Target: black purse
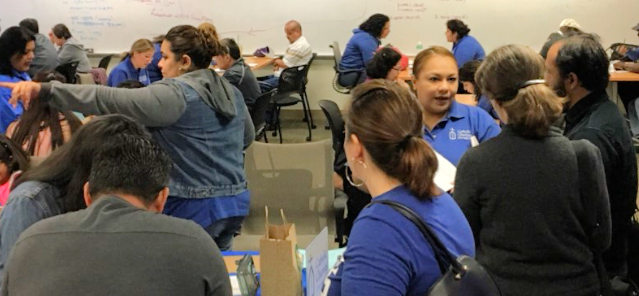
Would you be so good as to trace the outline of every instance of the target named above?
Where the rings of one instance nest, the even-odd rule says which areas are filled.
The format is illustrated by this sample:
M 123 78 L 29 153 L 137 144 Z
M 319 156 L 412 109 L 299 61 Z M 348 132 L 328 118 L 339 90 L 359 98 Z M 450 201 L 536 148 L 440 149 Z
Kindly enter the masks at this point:
M 501 295 L 500 291 L 493 279 L 488 273 L 477 261 L 470 257 L 463 255 L 455 259 L 446 248 L 436 235 L 430 228 L 414 211 L 400 203 L 383 199 L 382 201 L 373 201 L 371 204 L 377 203 L 389 206 L 404 216 L 416 225 L 421 232 L 432 247 L 442 275 L 431 287 L 426 296 L 497 296 Z

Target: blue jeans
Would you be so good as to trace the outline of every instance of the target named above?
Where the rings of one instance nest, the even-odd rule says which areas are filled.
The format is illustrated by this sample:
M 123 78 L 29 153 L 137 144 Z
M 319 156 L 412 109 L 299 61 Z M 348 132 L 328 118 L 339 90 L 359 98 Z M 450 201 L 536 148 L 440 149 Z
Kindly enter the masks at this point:
M 213 239 L 217 245 L 220 251 L 225 251 L 230 250 L 232 246 L 233 238 L 239 233 L 244 217 L 242 216 L 237 216 L 219 220 L 204 229 L 206 230 Z
M 264 93 L 269 91 L 275 88 L 277 88 L 279 82 L 279 78 L 274 76 L 275 75 L 268 75 L 270 76 L 261 77 L 261 79 L 259 82 L 261 93 Z

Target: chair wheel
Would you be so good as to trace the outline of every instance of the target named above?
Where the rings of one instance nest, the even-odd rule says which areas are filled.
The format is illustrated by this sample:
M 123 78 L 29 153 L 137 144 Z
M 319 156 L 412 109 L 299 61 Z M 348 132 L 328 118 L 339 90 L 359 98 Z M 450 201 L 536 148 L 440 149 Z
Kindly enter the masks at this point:
M 316 129 L 316 125 L 312 125 L 311 127 L 312 129 Z
M 311 141 L 311 137 L 310 136 L 306 138 L 306 141 L 309 142 Z
M 275 130 L 272 134 L 273 137 L 277 136 L 277 132 Z
M 326 125 L 324 126 L 325 130 L 330 130 L 330 126 L 328 125 Z

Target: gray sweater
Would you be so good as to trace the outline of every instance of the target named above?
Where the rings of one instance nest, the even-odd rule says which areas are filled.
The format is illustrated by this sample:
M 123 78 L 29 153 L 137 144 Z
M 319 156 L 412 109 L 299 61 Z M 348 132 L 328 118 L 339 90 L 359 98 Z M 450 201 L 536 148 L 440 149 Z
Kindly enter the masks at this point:
M 193 222 L 143 210 L 115 196 L 101 196 L 87 209 L 50 218 L 36 223 L 22 234 L 10 256 L 3 278 L 2 295 L 49 295 L 141 295 L 228 296 L 232 295 L 228 273 L 220 252 L 213 240 L 202 228 Z
M 589 177 L 581 182 L 589 187 L 580 193 L 578 162 L 572 143 L 561 135 L 559 128 L 553 128 L 547 137 L 540 139 L 532 139 L 519 136 L 511 126 L 506 126 L 500 135 L 468 151 L 459 162 L 455 184 L 454 196 L 466 216 L 474 234 L 477 248 L 476 258 L 493 276 L 504 296 L 572 295 L 576 296 L 597 295 L 599 284 L 590 247 L 605 249 L 610 245 L 610 211 L 601 155 L 595 146 L 583 139 L 580 144 L 587 150 L 587 163 L 579 163 L 590 170 L 583 170 Z M 597 221 L 601 226 L 597 229 L 591 228 L 587 220 Z M 589 243 L 591 236 L 597 245 Z
M 59 48 L 58 53 L 58 58 L 61 65 L 62 65 L 74 62 L 79 62 L 77 68 L 77 72 L 81 72 L 85 73 L 91 71 L 92 67 L 86 53 L 83 48 L 83 47 L 75 38 L 71 37 L 72 38 L 67 39 L 63 45 Z

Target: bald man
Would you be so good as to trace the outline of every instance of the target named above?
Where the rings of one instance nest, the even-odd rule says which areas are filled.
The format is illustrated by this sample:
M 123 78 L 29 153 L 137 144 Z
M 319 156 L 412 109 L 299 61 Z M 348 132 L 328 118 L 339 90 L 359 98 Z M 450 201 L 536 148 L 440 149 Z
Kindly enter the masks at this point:
M 286 68 L 304 65 L 308 64 L 312 56 L 312 52 L 311 47 L 304 36 L 302 36 L 302 28 L 299 22 L 292 20 L 285 24 L 285 30 L 286 36 L 290 43 L 283 57 L 275 60 L 275 66 L 274 71 L 276 71 L 276 75 L 262 78 L 261 77 L 260 86 L 263 93 L 277 87 L 279 78 L 279 71 Z

